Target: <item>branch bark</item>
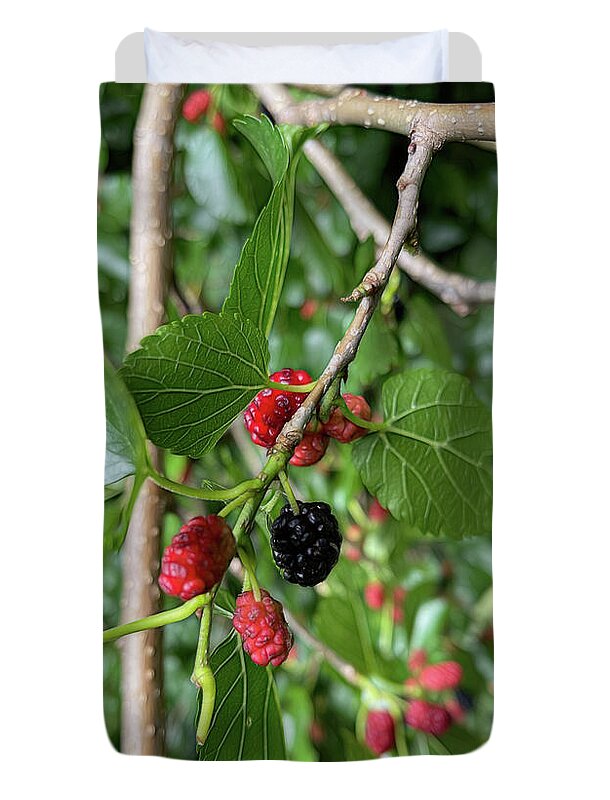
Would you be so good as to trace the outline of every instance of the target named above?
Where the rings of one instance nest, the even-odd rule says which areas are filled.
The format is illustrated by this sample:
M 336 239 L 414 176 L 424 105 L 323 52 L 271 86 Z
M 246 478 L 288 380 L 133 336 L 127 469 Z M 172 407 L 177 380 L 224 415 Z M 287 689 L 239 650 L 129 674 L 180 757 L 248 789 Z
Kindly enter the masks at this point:
M 373 236 L 378 249 L 383 248 L 389 236 L 390 226 L 388 222 L 363 193 L 336 157 L 319 140 L 309 140 L 304 147 L 305 155 L 321 176 L 346 212 L 351 225 L 359 240 L 363 241 L 369 236 Z M 446 303 L 460 316 L 466 316 L 481 303 L 493 303 L 495 295 L 495 281 L 478 282 L 474 279 L 444 270 L 422 251 L 414 255 L 403 248 L 396 263 L 399 268 Z M 253 89 L 278 122 L 284 122 L 292 100 L 287 90 L 281 85 L 254 85 Z
M 179 85 L 146 85 L 134 135 L 133 198 L 130 237 L 130 260 L 131 264 L 127 348 L 134 350 L 142 337 L 156 329 L 163 321 L 172 233 L 169 197 L 173 154 L 173 136 L 182 90 Z M 135 634 L 121 642 L 121 678 L 122 696 L 121 719 L 121 751 L 129 754 L 157 755 L 163 752 L 162 675 L 161 631 L 157 629 Z M 135 504 L 122 553 L 123 581 L 121 607 L 122 622 L 142 618 L 160 611 L 160 595 L 156 580 L 159 567 L 159 540 L 163 509 L 163 491 L 150 481 L 146 481 Z M 157 468 L 158 453 L 155 447 L 150 455 Z
M 445 141 L 495 141 L 495 103 L 476 104 L 464 103 L 445 104 L 427 103 L 369 94 L 364 89 L 348 88 L 332 98 L 307 101 L 287 107 L 283 116 L 283 122 L 310 127 L 323 123 L 343 125 L 358 125 L 367 128 L 376 128 L 408 135 L 416 128 L 425 128 Z

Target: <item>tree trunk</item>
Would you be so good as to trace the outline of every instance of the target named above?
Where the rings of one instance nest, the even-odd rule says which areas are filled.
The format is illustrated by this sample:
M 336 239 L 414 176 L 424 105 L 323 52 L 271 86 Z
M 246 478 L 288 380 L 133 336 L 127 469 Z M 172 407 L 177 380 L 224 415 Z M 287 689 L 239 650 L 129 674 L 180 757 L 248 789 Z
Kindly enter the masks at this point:
M 146 85 L 134 135 L 134 155 L 132 175 L 133 197 L 130 242 L 130 260 L 131 264 L 127 346 L 128 351 L 135 349 L 141 338 L 155 330 L 163 321 L 168 272 L 170 268 L 172 231 L 170 193 L 172 174 L 174 129 L 183 89 L 180 85 Z M 127 636 L 121 644 L 121 751 L 128 754 L 162 755 L 164 739 L 162 691 L 162 634 L 160 628 Z M 121 607 L 122 622 L 134 620 L 157 612 L 160 607 L 160 594 L 157 583 L 159 567 L 160 535 L 163 511 L 163 492 L 152 482 L 146 481 L 136 502 L 122 552 L 123 577 Z M 153 462 L 158 460 L 156 449 L 152 454 Z

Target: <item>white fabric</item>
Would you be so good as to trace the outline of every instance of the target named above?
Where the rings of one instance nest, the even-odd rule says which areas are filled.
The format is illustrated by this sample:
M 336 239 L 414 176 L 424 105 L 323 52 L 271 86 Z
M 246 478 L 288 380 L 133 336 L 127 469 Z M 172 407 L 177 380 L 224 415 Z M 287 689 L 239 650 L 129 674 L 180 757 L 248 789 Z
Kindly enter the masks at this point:
M 444 31 L 416 34 L 374 44 L 301 45 L 285 46 L 245 46 L 220 42 L 206 42 L 189 40 L 170 34 L 144 29 L 144 41 L 148 83 L 268 83 L 281 82 L 322 84 L 365 83 L 431 83 L 448 79 L 448 33 Z

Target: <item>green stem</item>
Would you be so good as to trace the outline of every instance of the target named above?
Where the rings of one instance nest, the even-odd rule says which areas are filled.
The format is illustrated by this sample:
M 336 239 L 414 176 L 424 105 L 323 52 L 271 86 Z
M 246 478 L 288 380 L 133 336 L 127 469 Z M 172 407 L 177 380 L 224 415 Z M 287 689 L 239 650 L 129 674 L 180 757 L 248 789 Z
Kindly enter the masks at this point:
M 203 594 L 195 597 L 181 605 L 171 609 L 137 620 L 108 629 L 103 632 L 103 642 L 107 643 L 129 634 L 159 627 L 184 620 L 198 609 L 206 604 L 210 596 L 209 594 Z
M 377 431 L 384 430 L 386 427 L 385 423 L 376 423 L 360 418 L 351 412 L 343 398 L 339 398 L 336 402 L 336 406 L 341 409 L 342 412 L 345 417 L 359 427 L 372 431 Z
M 379 637 L 379 646 L 382 653 L 390 658 L 392 651 L 392 644 L 394 628 L 393 614 L 394 606 L 393 599 L 390 595 L 385 601 L 381 610 L 380 628 Z
M 262 487 L 262 481 L 258 478 L 245 481 L 229 489 L 214 490 L 197 488 L 178 483 L 160 474 L 150 463 L 148 466 L 148 475 L 158 486 L 173 493 L 193 498 L 204 500 L 208 500 L 229 501 L 238 498 L 247 492 L 254 491 L 259 491 Z
M 348 501 L 347 506 L 349 513 L 357 524 L 362 528 L 366 529 L 371 526 L 371 521 L 356 498 L 353 498 Z
M 216 688 L 216 684 L 213 672 L 210 666 L 205 666 L 202 670 L 199 686 L 202 693 L 201 708 L 196 733 L 196 738 L 197 744 L 201 746 L 205 743 L 209 730 L 212 719 L 215 704 Z
M 201 681 L 204 668 L 208 666 L 208 648 L 212 617 L 213 596 L 211 593 L 208 597 L 208 602 L 202 607 L 202 611 L 197 648 L 191 681 L 201 688 Z
M 245 574 L 244 579 L 244 591 L 252 590 L 256 601 L 260 603 L 261 597 L 260 587 L 257 580 L 255 572 L 255 565 L 253 560 L 243 545 L 238 548 L 238 555 L 243 565 Z
M 295 514 L 298 515 L 300 514 L 300 508 L 297 501 L 289 481 L 286 471 L 284 470 L 279 472 L 279 479 L 283 489 L 286 494 L 291 507 Z
M 327 422 L 331 414 L 336 401 L 340 393 L 341 382 L 345 376 L 346 373 L 342 372 L 334 378 L 329 387 L 320 404 L 318 414 L 319 418 L 323 423 Z
M 208 651 L 212 618 L 213 600 L 216 592 L 214 590 L 208 598 L 208 602 L 203 606 L 195 662 L 191 680 L 198 686 L 202 693 L 199 717 L 196 734 L 197 745 L 203 745 L 207 737 L 214 710 L 216 687 L 214 675 L 208 660 Z
M 283 499 L 282 492 L 278 490 L 274 490 L 265 504 L 261 506 L 261 511 L 268 514 L 272 511 L 279 499 Z
M 260 601 L 260 590 L 255 573 L 255 554 L 248 533 L 254 519 L 263 497 L 263 491 L 248 500 L 244 506 L 240 515 L 234 527 L 233 532 L 237 545 L 237 553 L 241 561 L 245 571 L 245 575 L 249 586 L 244 587 L 245 592 L 251 588 L 257 601 Z
M 409 756 L 409 750 L 405 734 L 404 724 L 400 718 L 394 718 L 395 728 L 395 739 L 397 754 L 400 756 Z
M 230 502 L 222 509 L 218 512 L 217 516 L 221 517 L 225 517 L 229 515 L 232 511 L 244 505 L 251 496 L 251 492 L 247 492 L 242 495 L 234 500 Z
M 307 384 L 286 384 L 274 382 L 269 380 L 267 385 L 274 390 L 278 390 L 299 393 L 307 393 L 311 392 L 318 381 L 314 381 Z
M 409 691 L 404 684 L 397 683 L 375 675 L 373 680 L 376 687 L 381 691 L 402 697 L 406 696 Z

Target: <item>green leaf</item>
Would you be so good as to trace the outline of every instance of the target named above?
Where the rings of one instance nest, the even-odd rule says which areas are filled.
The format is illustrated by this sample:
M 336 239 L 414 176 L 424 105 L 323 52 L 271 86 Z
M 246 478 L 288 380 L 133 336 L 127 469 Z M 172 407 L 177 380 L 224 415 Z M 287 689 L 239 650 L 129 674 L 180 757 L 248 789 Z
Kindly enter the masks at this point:
M 238 176 L 233 162 L 229 156 L 226 143 L 220 135 L 210 127 L 200 126 L 195 129 L 190 129 L 183 135 L 177 134 L 177 147 L 185 149 L 184 166 L 184 180 L 195 202 L 216 218 L 235 224 L 241 224 L 247 221 L 251 213 L 247 207 L 240 189 Z
M 415 295 L 407 302 L 407 318 L 401 326 L 400 335 L 406 352 L 413 356 L 422 356 L 437 366 L 451 371 L 453 363 L 451 348 L 437 312 L 431 303 L 423 295 Z
M 232 316 L 205 313 L 200 316 L 188 316 L 160 328 L 141 342 L 141 348 L 128 356 L 122 369 L 123 377 L 137 404 L 148 436 L 152 442 L 177 454 L 186 454 L 196 459 L 210 450 L 236 417 L 259 391 L 267 385 L 268 348 L 264 336 L 251 322 L 236 315 Z
M 311 740 L 311 727 L 315 717 L 313 702 L 308 688 L 300 683 L 290 683 L 282 691 L 282 710 L 285 718 L 290 724 L 286 726 L 287 749 L 291 760 L 310 762 L 319 760 L 319 756 Z
M 274 184 L 278 183 L 282 178 L 288 167 L 290 153 L 286 142 L 279 128 L 275 126 L 267 116 L 255 117 L 248 115 L 233 120 L 234 127 L 247 138 L 262 160 Z
M 267 337 L 270 333 L 283 285 L 288 261 L 294 208 L 295 173 L 300 145 L 311 132 L 295 134 L 293 153 L 280 129 L 271 126 L 267 118 L 247 117 L 234 122 L 236 126 L 251 142 L 263 160 L 273 179 L 274 186 L 268 202 L 261 212 L 248 239 L 245 244 L 236 267 L 229 294 L 223 306 L 223 314 L 237 313 L 254 323 Z
M 366 487 L 395 518 L 405 520 L 422 532 L 456 538 L 487 533 L 491 531 L 492 488 L 491 465 L 491 413 L 476 398 L 467 380 L 462 376 L 439 370 L 420 369 L 392 377 L 383 385 L 382 398 L 385 420 L 383 430 L 357 441 L 352 448 L 354 462 Z
M 240 637 L 234 632 L 219 644 L 209 658 L 216 681 L 216 692 L 215 707 L 209 733 L 205 743 L 199 750 L 199 759 L 212 761 L 271 760 L 282 760 L 286 758 L 282 719 L 272 669 L 257 666 L 244 654 Z
M 428 736 L 428 744 L 430 753 L 434 755 L 454 755 L 470 753 L 476 750 L 484 744 L 489 739 L 489 731 L 484 737 L 480 735 L 476 735 L 461 726 L 453 725 L 447 732 L 440 737 Z
M 422 603 L 419 607 L 415 616 L 410 642 L 410 649 L 422 648 L 431 652 L 437 646 L 449 612 L 449 608 L 446 600 L 436 597 Z
M 375 241 L 372 236 L 368 236 L 366 240 L 357 244 L 354 254 L 354 265 L 356 275 L 359 281 L 375 263 L 376 249 Z
M 104 369 L 106 424 L 105 485 L 112 484 L 127 476 L 146 470 L 146 438 L 141 419 L 133 399 L 123 381 L 109 362 L 105 359 Z
M 396 337 L 379 315 L 375 315 L 367 328 L 354 361 L 350 367 L 349 374 L 350 382 L 347 386 L 357 393 L 358 387 L 371 385 L 375 379 L 390 372 L 398 362 L 398 346 Z
M 121 498 L 114 495 L 106 500 L 104 510 L 104 550 L 109 551 L 120 549 L 125 537 L 134 505 L 148 470 L 145 431 L 135 403 L 127 388 L 119 375 L 106 358 L 104 366 L 106 426 L 105 485 L 115 484 L 127 476 L 135 475 L 134 479 L 120 490 Z
M 127 532 L 133 509 L 142 485 L 147 474 L 143 471 L 137 473 L 130 485 L 129 490 L 125 486 L 119 498 L 112 498 L 105 501 L 104 508 L 103 545 L 105 552 L 117 552 L 122 546 Z
M 365 607 L 360 594 L 355 593 L 349 598 L 334 596 L 324 597 L 319 600 L 314 619 L 314 625 L 319 638 L 328 645 L 339 655 L 363 674 L 377 674 L 381 672 L 377 650 L 369 624 Z

